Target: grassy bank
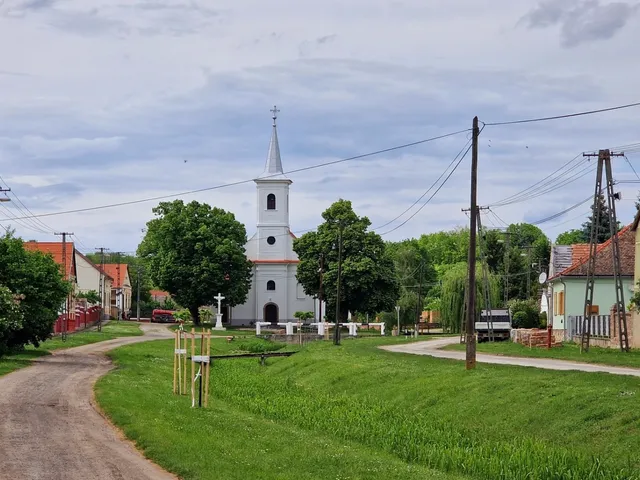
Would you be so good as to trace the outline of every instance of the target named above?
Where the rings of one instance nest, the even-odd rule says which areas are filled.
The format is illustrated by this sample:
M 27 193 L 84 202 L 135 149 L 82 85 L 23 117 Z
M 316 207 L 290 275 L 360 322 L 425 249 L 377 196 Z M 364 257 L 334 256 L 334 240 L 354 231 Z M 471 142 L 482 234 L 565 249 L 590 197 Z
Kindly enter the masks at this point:
M 68 335 L 67 340 L 63 341 L 59 336 L 50 339 L 44 342 L 37 348 L 30 346 L 23 351 L 6 357 L 0 358 L 0 376 L 20 368 L 30 365 L 35 358 L 49 354 L 54 350 L 70 348 L 126 336 L 130 336 L 143 335 L 137 323 L 119 322 L 110 322 L 104 325 L 101 332 L 94 330 L 80 332 Z
M 211 407 L 205 411 L 190 409 L 190 399 L 171 395 L 171 342 L 162 341 L 123 347 L 111 353 L 120 368 L 97 382 L 98 400 L 118 425 L 156 462 L 187 478 L 394 478 L 399 468 L 403 478 L 439 478 L 429 470 L 411 474 L 427 468 L 481 479 L 640 479 L 640 384 L 636 378 L 574 372 L 554 372 L 523 368 L 480 364 L 476 370 L 466 373 L 462 362 L 384 352 L 375 347 L 396 339 L 346 340 L 341 347 L 315 342 L 293 357 L 269 360 L 266 368 L 254 360 L 225 360 L 212 367 Z M 198 463 L 194 437 L 217 452 Z M 215 344 L 216 354 L 234 349 L 232 344 Z M 374 474 L 365 468 L 382 468 Z M 334 455 L 345 459 L 344 467 Z
M 617 366 L 640 368 L 640 350 L 634 349 L 627 353 L 623 353 L 618 349 L 614 349 L 602 348 L 591 346 L 588 352 L 581 353 L 579 345 L 572 343 L 565 343 L 559 347 L 554 347 L 549 350 L 543 347 L 529 348 L 522 345 L 509 342 L 497 342 L 493 343 L 483 343 L 477 344 L 477 351 L 483 353 L 518 357 L 551 358 L 579 362 Z M 450 350 L 465 351 L 465 345 L 455 344 L 444 347 L 444 350 Z

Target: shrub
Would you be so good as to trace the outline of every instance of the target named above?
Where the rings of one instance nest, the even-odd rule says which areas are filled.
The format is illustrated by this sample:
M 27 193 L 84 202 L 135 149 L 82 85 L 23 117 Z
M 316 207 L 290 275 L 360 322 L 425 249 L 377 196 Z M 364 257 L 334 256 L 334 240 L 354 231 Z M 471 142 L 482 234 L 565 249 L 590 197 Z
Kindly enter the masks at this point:
M 539 328 L 540 324 L 540 315 L 537 302 L 533 299 L 526 300 L 512 300 L 509 302 L 509 306 L 512 316 L 512 323 L 514 328 Z

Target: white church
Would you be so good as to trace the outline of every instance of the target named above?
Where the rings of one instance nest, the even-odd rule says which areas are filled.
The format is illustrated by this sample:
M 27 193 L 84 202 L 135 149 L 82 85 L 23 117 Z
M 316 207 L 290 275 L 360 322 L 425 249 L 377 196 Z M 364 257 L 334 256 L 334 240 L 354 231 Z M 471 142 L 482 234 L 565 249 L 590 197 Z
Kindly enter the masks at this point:
M 290 199 L 289 188 L 293 181 L 284 176 L 277 134 L 276 120 L 278 111 L 274 106 L 272 133 L 264 172 L 255 180 L 257 192 L 257 232 L 251 237 L 246 245 L 246 256 L 253 262 L 252 283 L 245 304 L 231 308 L 226 323 L 235 326 L 248 326 L 257 321 L 274 323 L 290 321 L 296 321 L 293 316 L 296 311 L 311 311 L 318 318 L 319 302 L 304 293 L 303 286 L 297 282 L 296 273 L 299 260 L 293 249 L 294 234 L 290 231 L 289 214 Z

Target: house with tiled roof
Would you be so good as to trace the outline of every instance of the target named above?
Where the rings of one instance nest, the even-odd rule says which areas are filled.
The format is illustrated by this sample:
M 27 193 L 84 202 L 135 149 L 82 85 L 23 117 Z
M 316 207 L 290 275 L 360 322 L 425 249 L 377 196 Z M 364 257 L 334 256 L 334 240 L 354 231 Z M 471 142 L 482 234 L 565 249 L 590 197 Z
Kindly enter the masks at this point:
M 63 274 L 65 279 L 74 285 L 72 292 L 69 296 L 68 301 L 61 305 L 60 314 L 64 313 L 68 304 L 69 312 L 75 312 L 75 293 L 77 290 L 77 265 L 75 259 L 75 247 L 73 242 L 39 242 L 33 240 L 22 243 L 25 250 L 34 252 L 38 251 L 51 256 L 55 262 L 59 265 L 61 273 Z
M 109 314 L 112 300 L 112 295 L 111 295 L 114 279 L 88 258 L 80 252 L 76 250 L 75 255 L 77 275 L 77 289 L 79 293 L 86 293 L 92 290 L 100 294 L 102 291 L 102 300 L 101 304 L 105 313 Z
M 113 280 L 111 292 L 111 315 L 116 318 L 121 318 L 121 314 L 128 314 L 131 308 L 132 296 L 132 289 L 128 266 L 127 264 L 119 263 L 117 264 L 104 264 L 104 270 Z
M 577 244 L 568 249 L 563 249 L 562 256 L 566 263 L 569 253 L 571 257 L 571 264 L 553 273 L 549 279 L 550 295 L 553 300 L 551 307 L 554 330 L 566 330 L 569 317 L 582 317 L 584 313 L 584 307 L 589 256 L 589 244 Z M 616 297 L 613 273 L 613 261 L 611 239 L 597 246 L 596 253 L 592 315 L 609 315 L 610 309 L 616 302 Z M 626 305 L 633 291 L 635 263 L 636 235 L 633 224 L 629 224 L 618 233 L 620 252 L 620 262 L 624 299 Z
M 167 300 L 171 298 L 171 296 L 169 292 L 164 291 L 155 289 L 151 289 L 149 293 L 150 293 L 151 299 L 156 302 L 163 303 Z
M 56 263 L 60 266 L 61 272 L 66 280 L 75 282 L 77 277 L 77 271 L 75 259 L 75 247 L 73 242 L 59 242 L 38 242 L 34 240 L 31 240 L 23 243 L 25 250 L 32 251 L 39 251 L 43 253 L 51 255 Z

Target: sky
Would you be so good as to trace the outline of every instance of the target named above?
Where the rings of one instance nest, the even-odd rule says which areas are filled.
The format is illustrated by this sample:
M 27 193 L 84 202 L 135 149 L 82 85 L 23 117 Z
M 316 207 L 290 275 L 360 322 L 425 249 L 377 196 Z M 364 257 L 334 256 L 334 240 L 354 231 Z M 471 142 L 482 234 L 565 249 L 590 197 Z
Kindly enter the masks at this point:
M 284 171 L 313 166 L 471 128 L 474 115 L 482 124 L 559 115 L 638 102 L 640 15 L 638 3 L 590 0 L 398 1 L 360 0 L 189 1 L 0 0 L 0 174 L 13 201 L 0 203 L 0 224 L 26 239 L 55 242 L 54 232 L 72 232 L 81 252 L 105 246 L 112 251 L 134 252 L 159 200 L 75 213 L 62 212 L 171 195 L 186 201 L 195 200 L 232 211 L 252 235 L 257 215 L 255 186 L 251 181 L 263 172 L 271 130 L 271 107 L 279 106 L 278 129 Z M 481 217 L 488 228 L 554 218 L 539 225 L 552 241 L 562 231 L 579 227 L 590 210 L 587 203 L 553 217 L 594 194 L 595 162 L 581 153 L 640 143 L 639 107 L 546 122 L 484 127 L 479 139 L 478 204 L 492 207 Z M 386 240 L 400 240 L 468 224 L 470 158 L 468 154 L 433 198 L 425 204 L 440 183 L 409 210 L 467 146 L 471 133 L 464 133 L 372 156 L 291 174 L 291 230 L 299 235 L 321 223 L 321 213 L 339 198 L 350 199 L 357 214 L 367 216 Z M 632 222 L 639 183 L 618 183 L 617 215 L 623 224 Z M 638 180 L 640 148 L 612 160 L 615 181 Z M 238 185 L 183 195 L 179 193 L 244 181 Z M 33 213 L 53 215 L 16 221 Z M 575 158 L 563 171 L 552 173 Z

